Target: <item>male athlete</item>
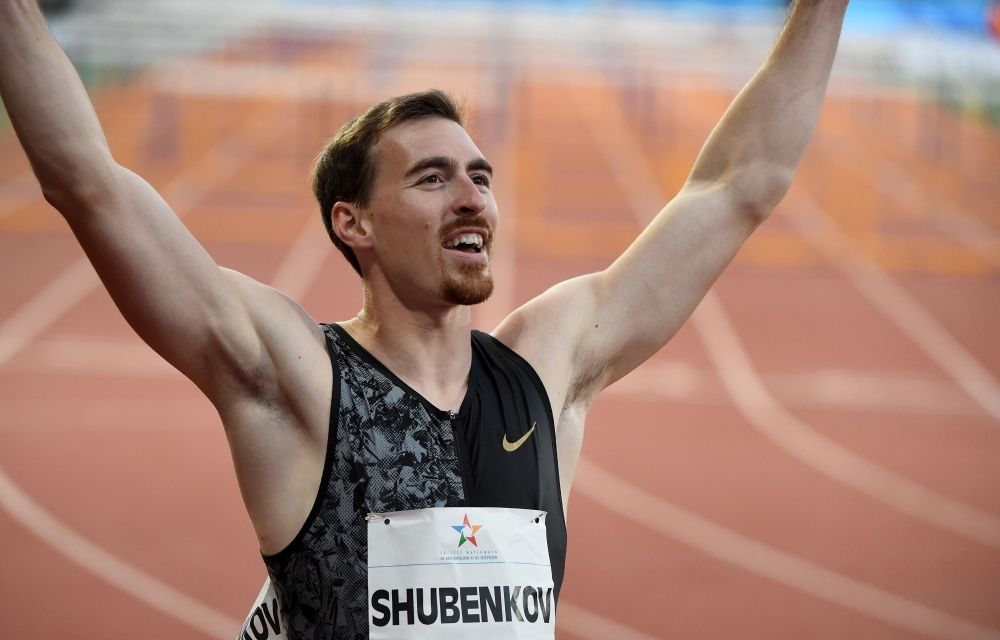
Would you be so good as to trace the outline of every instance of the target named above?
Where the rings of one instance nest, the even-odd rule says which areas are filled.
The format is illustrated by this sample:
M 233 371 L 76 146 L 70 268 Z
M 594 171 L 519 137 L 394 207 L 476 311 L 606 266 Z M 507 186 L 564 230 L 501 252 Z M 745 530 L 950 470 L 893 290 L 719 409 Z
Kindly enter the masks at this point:
M 46 198 L 64 216 L 126 320 L 149 345 L 198 385 L 219 411 L 229 441 L 239 485 L 291 638 L 367 638 L 369 626 L 365 514 L 445 507 L 508 507 L 548 511 L 548 545 L 556 591 L 561 583 L 565 551 L 564 510 L 581 447 L 586 415 L 597 394 L 651 356 L 673 336 L 744 242 L 784 196 L 802 159 L 820 111 L 848 0 L 797 0 L 770 56 L 712 132 L 685 185 L 626 252 L 606 270 L 563 282 L 515 311 L 490 335 L 471 331 L 469 306 L 487 300 L 492 290 L 491 258 L 500 217 L 492 192 L 493 171 L 463 127 L 461 117 L 446 95 L 434 91 L 397 98 L 368 109 L 341 129 L 317 161 L 313 185 L 331 238 L 361 276 L 365 306 L 354 319 L 320 326 L 292 299 L 239 273 L 218 266 L 148 183 L 113 160 L 86 93 L 67 58 L 50 35 L 34 0 L 0 0 L 0 94 Z

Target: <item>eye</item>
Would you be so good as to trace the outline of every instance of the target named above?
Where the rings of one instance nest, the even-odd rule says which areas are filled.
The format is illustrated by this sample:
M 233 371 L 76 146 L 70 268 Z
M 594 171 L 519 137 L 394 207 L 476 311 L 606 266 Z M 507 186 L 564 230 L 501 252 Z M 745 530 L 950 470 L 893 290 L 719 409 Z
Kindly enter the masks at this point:
M 488 175 L 482 174 L 478 174 L 471 177 L 475 185 L 490 187 L 490 179 Z
M 439 184 L 443 181 L 442 177 L 438 174 L 434 173 L 424 177 L 420 180 L 419 184 Z

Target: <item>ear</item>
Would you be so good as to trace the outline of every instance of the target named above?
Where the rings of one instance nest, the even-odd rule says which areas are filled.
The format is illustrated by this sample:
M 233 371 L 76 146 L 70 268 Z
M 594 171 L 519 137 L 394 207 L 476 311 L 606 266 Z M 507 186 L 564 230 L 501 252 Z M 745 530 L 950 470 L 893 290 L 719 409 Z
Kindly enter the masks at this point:
M 356 254 L 360 251 L 372 248 L 373 243 L 370 224 L 360 208 L 353 204 L 344 202 L 336 202 L 332 209 L 331 220 L 334 231 L 343 242 L 354 250 Z

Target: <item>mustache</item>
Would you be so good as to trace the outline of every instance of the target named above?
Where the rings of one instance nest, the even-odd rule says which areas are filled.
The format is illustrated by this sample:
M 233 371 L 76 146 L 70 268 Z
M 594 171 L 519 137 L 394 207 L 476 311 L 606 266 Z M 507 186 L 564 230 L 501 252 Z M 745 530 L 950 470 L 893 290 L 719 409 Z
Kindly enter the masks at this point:
M 484 242 L 485 246 L 491 245 L 493 240 L 494 232 L 486 218 L 481 213 L 473 216 L 458 218 L 445 224 L 440 231 L 441 243 L 451 234 L 460 229 L 472 227 L 479 228 L 488 232 Z

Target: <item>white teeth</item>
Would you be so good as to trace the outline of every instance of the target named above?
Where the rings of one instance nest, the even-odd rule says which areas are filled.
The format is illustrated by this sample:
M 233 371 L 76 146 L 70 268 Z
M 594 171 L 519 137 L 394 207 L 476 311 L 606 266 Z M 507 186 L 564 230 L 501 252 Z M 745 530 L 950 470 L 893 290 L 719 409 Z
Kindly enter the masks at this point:
M 453 248 L 461 244 L 473 245 L 480 249 L 483 244 L 483 236 L 477 233 L 469 233 L 467 234 L 463 234 L 444 243 L 444 248 Z

